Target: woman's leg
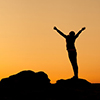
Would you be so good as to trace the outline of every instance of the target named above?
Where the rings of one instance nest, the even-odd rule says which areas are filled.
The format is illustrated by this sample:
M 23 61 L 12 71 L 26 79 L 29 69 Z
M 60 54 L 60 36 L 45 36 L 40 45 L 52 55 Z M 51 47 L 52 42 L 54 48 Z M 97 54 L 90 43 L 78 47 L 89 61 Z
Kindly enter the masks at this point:
M 77 58 L 77 52 L 75 51 L 68 51 L 68 55 L 73 68 L 74 74 L 75 77 L 78 78 L 78 71 Z

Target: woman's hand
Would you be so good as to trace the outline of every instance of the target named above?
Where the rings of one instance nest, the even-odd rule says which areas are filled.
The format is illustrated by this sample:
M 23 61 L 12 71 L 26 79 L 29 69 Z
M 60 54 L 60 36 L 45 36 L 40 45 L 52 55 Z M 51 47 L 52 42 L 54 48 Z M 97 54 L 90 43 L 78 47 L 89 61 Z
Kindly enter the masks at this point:
M 54 25 L 54 30 L 58 30 L 57 29 Z
M 86 28 L 87 27 L 83 27 L 82 30 L 85 30 Z

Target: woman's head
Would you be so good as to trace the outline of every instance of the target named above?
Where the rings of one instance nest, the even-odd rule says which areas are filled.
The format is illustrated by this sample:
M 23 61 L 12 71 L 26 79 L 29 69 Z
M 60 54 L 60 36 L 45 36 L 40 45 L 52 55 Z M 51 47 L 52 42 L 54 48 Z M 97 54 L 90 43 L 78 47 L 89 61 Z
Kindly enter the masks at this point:
M 73 32 L 72 30 L 69 34 L 70 36 L 74 36 L 75 34 L 74 30 Z

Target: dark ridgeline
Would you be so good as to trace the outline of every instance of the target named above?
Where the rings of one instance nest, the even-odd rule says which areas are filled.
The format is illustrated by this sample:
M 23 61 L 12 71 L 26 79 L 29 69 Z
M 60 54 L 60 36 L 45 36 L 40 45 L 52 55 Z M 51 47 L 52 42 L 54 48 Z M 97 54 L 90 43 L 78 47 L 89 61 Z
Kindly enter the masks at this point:
M 74 99 L 79 100 L 88 100 L 92 99 L 96 100 L 100 100 L 100 85 L 94 85 L 84 79 L 73 79 L 73 78 L 65 80 L 62 79 L 57 81 L 55 84 L 51 84 L 47 74 L 41 71 L 39 72 L 34 72 L 29 70 L 27 71 L 23 71 L 18 73 L 18 74 L 10 76 L 10 77 L 2 79 L 0 82 L 0 100 L 70 100 Z

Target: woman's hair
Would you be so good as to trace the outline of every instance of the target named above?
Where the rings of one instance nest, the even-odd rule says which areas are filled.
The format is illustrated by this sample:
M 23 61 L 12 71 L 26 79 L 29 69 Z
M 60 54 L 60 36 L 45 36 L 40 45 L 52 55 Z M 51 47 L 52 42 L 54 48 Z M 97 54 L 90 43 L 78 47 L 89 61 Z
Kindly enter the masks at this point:
M 73 32 L 72 30 L 69 34 L 70 36 L 74 36 L 75 34 L 74 30 Z

